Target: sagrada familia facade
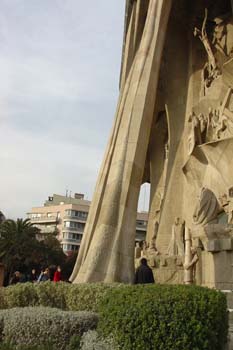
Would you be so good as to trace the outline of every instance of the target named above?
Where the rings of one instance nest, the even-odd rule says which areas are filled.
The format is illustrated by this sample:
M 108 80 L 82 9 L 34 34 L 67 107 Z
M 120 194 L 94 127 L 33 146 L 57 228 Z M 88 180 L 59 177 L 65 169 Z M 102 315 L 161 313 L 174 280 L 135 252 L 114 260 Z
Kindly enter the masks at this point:
M 117 282 L 134 283 L 135 263 L 141 256 L 146 256 L 158 282 L 165 283 L 191 283 L 223 289 L 233 289 L 233 3 L 229 0 L 126 0 L 125 23 L 119 100 L 111 134 L 97 182 L 81 248 L 71 279 L 74 283 L 93 282 Z M 151 183 L 149 218 L 146 242 L 135 250 L 135 227 L 138 201 L 141 185 L 146 182 Z

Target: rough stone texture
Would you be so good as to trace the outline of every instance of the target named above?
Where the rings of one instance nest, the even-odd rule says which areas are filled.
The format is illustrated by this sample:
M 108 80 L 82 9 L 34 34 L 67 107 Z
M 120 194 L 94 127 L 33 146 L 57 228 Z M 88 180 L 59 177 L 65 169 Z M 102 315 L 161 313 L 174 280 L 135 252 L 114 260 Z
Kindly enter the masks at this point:
M 134 239 L 137 205 L 141 184 L 148 181 L 151 185 L 149 219 L 145 254 L 151 262 L 157 281 L 172 283 L 173 281 L 182 282 L 185 244 L 181 228 L 176 230 L 174 223 L 178 218 L 184 229 L 190 233 L 192 242 L 186 249 L 187 257 L 196 258 L 185 265 L 193 268 L 193 279 L 195 283 L 212 287 L 233 289 L 232 269 L 233 259 L 232 239 L 233 235 L 233 66 L 233 20 L 231 0 L 199 0 L 195 1 L 179 0 L 138 0 L 127 2 L 119 101 L 112 133 L 100 173 L 79 256 L 71 280 L 75 282 L 114 281 L 133 282 L 134 272 Z M 181 256 L 181 266 L 174 263 Z

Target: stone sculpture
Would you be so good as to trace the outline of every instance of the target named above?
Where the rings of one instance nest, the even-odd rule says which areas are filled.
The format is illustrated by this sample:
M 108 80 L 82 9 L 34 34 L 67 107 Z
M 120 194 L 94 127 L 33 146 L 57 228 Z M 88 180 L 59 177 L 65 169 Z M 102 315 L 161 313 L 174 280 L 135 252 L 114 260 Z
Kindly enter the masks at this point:
M 136 242 L 135 253 L 135 259 L 139 259 L 141 257 L 141 253 L 142 249 L 140 246 L 140 243 L 138 242 Z
M 185 228 L 185 250 L 184 269 L 184 283 L 187 284 L 191 284 L 194 282 L 195 276 L 195 267 L 199 259 L 198 255 L 197 254 L 197 249 L 193 248 L 192 245 L 192 240 L 190 232 L 191 231 L 187 228 Z
M 198 35 L 204 46 L 208 57 L 208 62 L 205 63 L 202 74 L 203 84 L 203 95 L 207 94 L 206 93 L 206 88 L 209 88 L 213 80 L 217 78 L 219 74 L 219 69 L 218 71 L 216 59 L 213 53 L 213 51 L 210 44 L 206 30 L 206 25 L 208 14 L 208 12 L 206 8 L 205 10 L 205 17 L 202 25 L 202 29 L 200 31 L 197 27 L 196 29 L 195 27 L 194 34 L 196 37 Z
M 176 256 L 174 255 L 180 256 L 184 256 L 184 224 L 180 218 L 178 217 L 177 217 L 173 226 L 172 227 L 172 232 L 171 239 L 170 243 L 168 247 L 167 255 L 172 256 Z
M 141 185 L 146 182 L 151 183 L 148 230 L 146 239 L 151 248 L 156 247 L 159 254 L 154 260 L 158 282 L 179 283 L 184 280 L 184 268 L 179 264 L 184 254 L 184 243 L 181 238 L 181 223 L 174 225 L 174 218 L 180 218 L 191 231 L 192 247 L 198 250 L 196 283 L 213 287 L 233 289 L 233 279 L 230 266 L 233 262 L 233 250 L 231 234 L 232 208 L 231 199 L 227 198 L 228 204 L 224 208 L 218 199 L 233 186 L 233 164 L 232 160 L 233 148 L 233 20 L 231 0 L 198 0 L 194 1 L 180 0 L 126 0 L 125 28 L 120 83 L 120 95 L 115 120 L 107 149 L 97 183 L 78 258 L 71 279 L 74 283 L 99 281 L 108 282 L 116 281 L 132 283 L 134 278 L 135 225 L 138 200 Z M 158 224 L 156 238 L 154 233 L 156 220 Z
M 215 195 L 212 191 L 207 188 L 202 187 L 200 195 L 196 208 L 195 212 L 193 216 L 194 223 L 197 225 L 204 225 L 214 220 L 217 216 L 221 210 L 220 206 L 217 199 Z

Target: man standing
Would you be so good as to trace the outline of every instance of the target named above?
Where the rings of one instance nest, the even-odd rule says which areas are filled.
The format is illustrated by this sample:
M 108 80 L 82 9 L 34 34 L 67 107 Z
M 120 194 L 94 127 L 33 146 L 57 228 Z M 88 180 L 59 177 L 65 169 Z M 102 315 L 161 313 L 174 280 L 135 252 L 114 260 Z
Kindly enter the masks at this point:
M 142 258 L 140 262 L 140 266 L 137 268 L 135 278 L 135 284 L 140 284 L 155 283 L 153 274 L 152 269 L 148 266 L 147 261 L 145 258 Z

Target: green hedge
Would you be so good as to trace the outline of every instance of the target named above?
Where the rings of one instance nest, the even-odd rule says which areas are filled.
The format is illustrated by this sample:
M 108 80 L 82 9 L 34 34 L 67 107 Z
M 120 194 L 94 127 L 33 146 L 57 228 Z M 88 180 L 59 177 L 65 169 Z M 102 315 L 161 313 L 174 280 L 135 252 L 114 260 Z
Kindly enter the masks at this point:
M 121 290 L 113 289 L 108 291 L 100 306 L 99 311 L 100 320 L 98 326 L 98 331 L 104 336 L 112 334 L 122 350 L 142 350 L 140 349 L 153 350 L 222 350 L 226 342 L 228 325 L 227 305 L 225 296 L 219 292 L 201 287 L 179 286 L 136 285 L 138 286 L 129 286 Z
M 23 346 L 39 346 L 46 345 L 57 348 L 62 350 L 67 348 L 73 336 L 82 338 L 83 333 L 96 328 L 97 326 L 98 318 L 97 314 L 84 311 L 80 312 L 64 311 L 56 308 L 38 307 L 26 307 L 24 308 L 15 308 L 8 310 L 4 310 L 0 311 L 0 320 L 2 335 L 1 337 L 3 342 Z
M 0 350 L 57 350 L 57 348 L 53 347 L 49 344 L 50 345 L 33 346 L 28 345 L 14 345 L 7 343 L 0 343 Z M 76 348 L 75 350 L 77 350 Z
M 102 283 L 73 285 L 66 283 L 56 283 L 46 282 L 37 284 L 20 284 L 0 289 L 0 308 L 4 309 L 17 307 L 36 306 L 56 307 L 65 310 L 82 311 L 84 310 L 98 312 L 100 316 L 98 331 L 105 338 L 112 334 L 122 350 L 154 349 L 159 350 L 221 350 L 226 339 L 227 325 L 226 298 L 222 293 L 204 288 L 192 286 L 172 286 L 144 285 L 130 286 L 119 284 L 106 285 Z
M 83 311 L 90 311 L 97 312 L 100 301 L 104 298 L 107 291 L 112 288 L 123 288 L 121 284 L 116 284 L 108 285 L 100 283 L 94 284 L 79 284 L 81 285 L 74 284 L 72 285 L 68 283 L 58 283 L 44 282 L 35 284 L 29 283 L 19 284 L 5 288 L 0 288 L 0 309 L 12 308 L 16 307 L 37 306 L 56 307 L 64 310 Z

